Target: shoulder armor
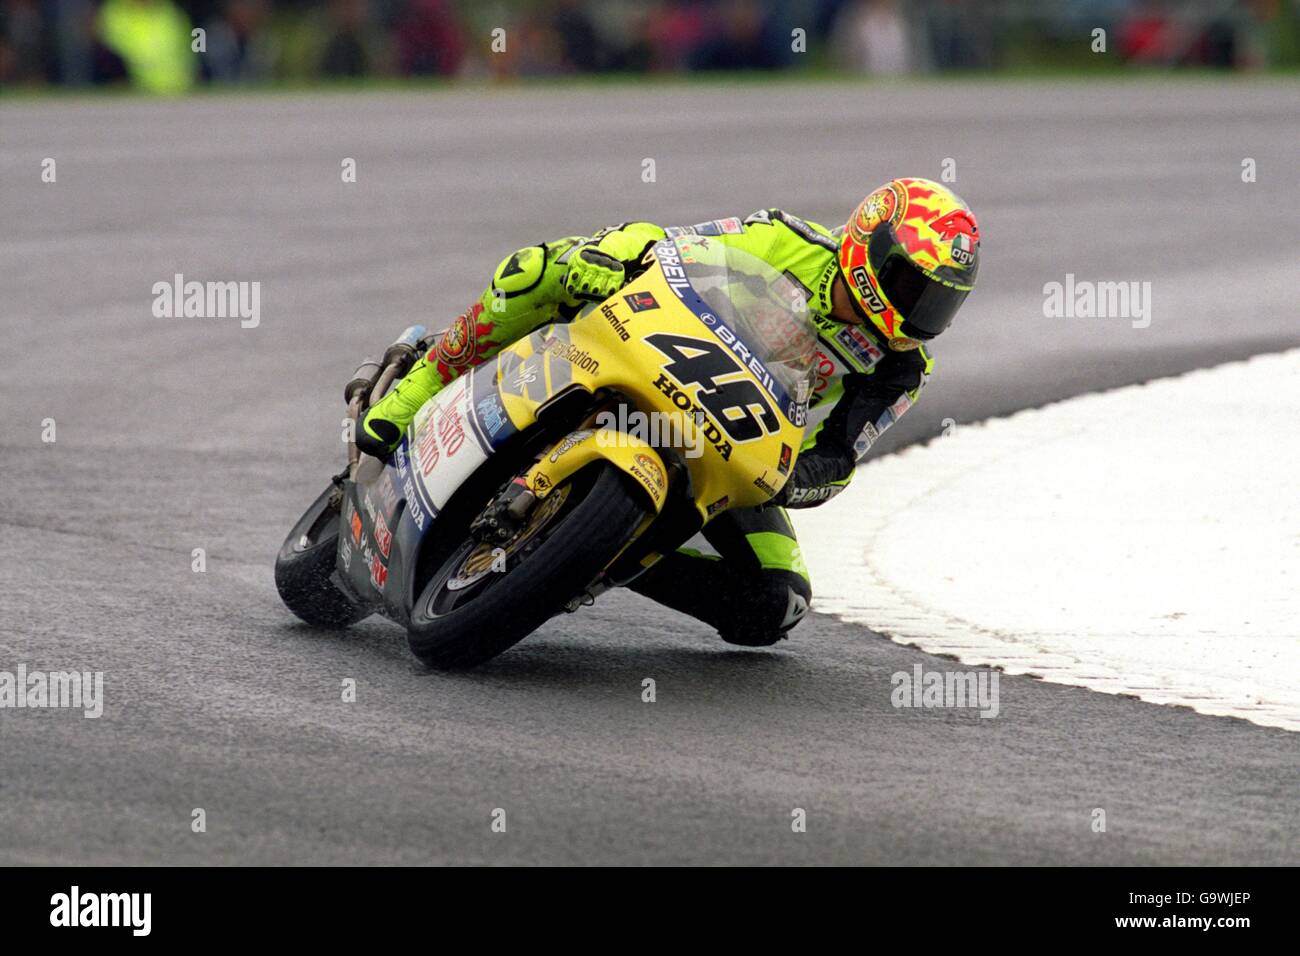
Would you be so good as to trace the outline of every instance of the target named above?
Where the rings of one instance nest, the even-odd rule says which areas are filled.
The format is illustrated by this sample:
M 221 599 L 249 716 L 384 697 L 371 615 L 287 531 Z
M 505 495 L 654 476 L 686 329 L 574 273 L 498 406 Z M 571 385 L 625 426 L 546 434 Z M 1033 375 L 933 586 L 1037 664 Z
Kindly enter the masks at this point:
M 544 272 L 548 249 L 544 246 L 531 246 L 517 251 L 501 262 L 494 273 L 493 286 L 503 292 L 507 298 L 531 291 L 540 281 Z

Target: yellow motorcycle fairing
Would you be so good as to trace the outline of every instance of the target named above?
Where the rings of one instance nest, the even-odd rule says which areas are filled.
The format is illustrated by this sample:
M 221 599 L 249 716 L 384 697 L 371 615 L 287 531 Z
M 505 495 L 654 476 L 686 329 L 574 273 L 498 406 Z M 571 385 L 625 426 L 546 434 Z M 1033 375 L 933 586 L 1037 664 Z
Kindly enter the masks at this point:
M 601 459 L 608 461 L 633 478 L 646 492 L 657 514 L 662 509 L 667 490 L 667 470 L 655 447 L 631 436 L 603 428 L 576 430 L 547 450 L 525 475 L 526 486 L 539 498 L 544 498 L 555 487 L 590 463 Z
M 629 398 L 649 428 L 657 420 L 661 434 L 681 434 L 682 442 L 669 446 L 681 454 L 691 477 L 696 507 L 705 523 L 726 510 L 760 505 L 779 492 L 786 481 L 804 437 L 798 409 L 783 406 L 760 362 L 745 362 L 746 348 L 725 342 L 723 335 L 683 303 L 658 258 L 644 274 L 604 302 L 569 322 L 547 325 L 505 348 L 496 356 L 495 395 L 487 393 L 485 375 L 475 387 L 475 402 L 501 403 L 512 430 L 524 430 L 537 421 L 539 409 L 573 389 L 616 391 Z M 663 459 L 648 442 L 627 430 L 615 434 L 608 427 L 574 443 L 564 469 L 548 459 L 554 445 L 530 473 L 530 488 L 541 497 L 548 489 L 533 486 L 538 476 L 552 483 L 598 457 L 609 460 L 645 488 L 658 510 L 663 504 L 662 492 L 643 456 L 666 476 Z

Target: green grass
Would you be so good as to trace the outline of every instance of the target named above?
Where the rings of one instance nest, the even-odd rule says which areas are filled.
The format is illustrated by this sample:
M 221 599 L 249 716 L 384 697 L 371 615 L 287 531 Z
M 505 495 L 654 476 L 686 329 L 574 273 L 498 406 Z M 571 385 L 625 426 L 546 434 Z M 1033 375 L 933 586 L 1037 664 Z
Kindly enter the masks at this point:
M 1241 83 L 1293 81 L 1300 73 L 1300 67 L 1247 73 L 1203 68 L 1126 68 L 1116 65 L 1046 65 L 1025 63 L 997 71 L 951 71 L 894 78 L 874 78 L 825 69 L 809 69 L 773 72 L 760 71 L 680 74 L 615 74 L 460 80 L 433 78 L 391 78 L 291 80 L 254 85 L 197 85 L 190 93 L 171 99 L 187 99 L 388 92 L 428 94 L 493 91 L 643 88 L 648 85 L 669 88 L 711 88 L 772 86 L 843 85 L 871 87 L 924 87 L 962 83 L 1098 82 L 1136 84 L 1171 81 Z M 124 83 L 105 86 L 79 87 L 41 86 L 8 87 L 0 89 L 0 101 L 61 100 L 156 99 Z

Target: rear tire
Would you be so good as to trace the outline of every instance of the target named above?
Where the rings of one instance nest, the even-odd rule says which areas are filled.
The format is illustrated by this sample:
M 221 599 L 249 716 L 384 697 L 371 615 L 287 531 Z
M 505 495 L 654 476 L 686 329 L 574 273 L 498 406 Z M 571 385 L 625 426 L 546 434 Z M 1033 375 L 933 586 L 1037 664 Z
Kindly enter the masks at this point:
M 284 604 L 301 620 L 316 627 L 342 628 L 368 617 L 371 610 L 355 603 L 338 588 L 332 579 L 336 567 L 340 520 L 339 507 L 331 501 L 339 492 L 332 486 L 322 493 L 297 522 L 283 543 L 276 560 L 275 577 L 277 589 Z
M 587 467 L 550 493 L 557 496 L 568 484 L 577 502 L 566 504 L 541 532 L 546 538 L 509 568 L 479 594 L 445 612 L 433 608 L 449 596 L 448 580 L 467 552 L 468 534 L 437 563 L 412 608 L 408 637 L 409 648 L 422 662 L 436 669 L 470 668 L 489 660 L 528 636 L 582 592 L 624 547 L 649 511 L 645 495 L 612 465 L 601 463 Z

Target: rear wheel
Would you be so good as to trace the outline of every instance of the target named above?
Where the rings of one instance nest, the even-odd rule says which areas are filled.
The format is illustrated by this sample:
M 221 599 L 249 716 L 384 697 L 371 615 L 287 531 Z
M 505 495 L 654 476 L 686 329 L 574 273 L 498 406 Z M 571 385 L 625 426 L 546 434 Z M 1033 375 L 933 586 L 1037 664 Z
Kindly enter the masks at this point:
M 466 529 L 457 544 L 435 559 L 435 565 L 412 610 L 407 640 L 413 653 L 429 666 L 442 669 L 474 666 L 492 658 L 523 639 L 582 592 L 624 547 L 648 512 L 644 494 L 611 464 L 597 463 L 578 472 L 534 506 L 523 529 L 509 542 L 497 548 L 475 541 Z
M 336 566 L 340 520 L 341 491 L 332 486 L 319 496 L 293 527 L 279 551 L 275 566 L 275 578 L 277 589 L 285 605 L 304 622 L 319 627 L 341 628 L 361 620 L 371 613 L 369 609 L 354 602 L 339 589 L 332 579 Z

